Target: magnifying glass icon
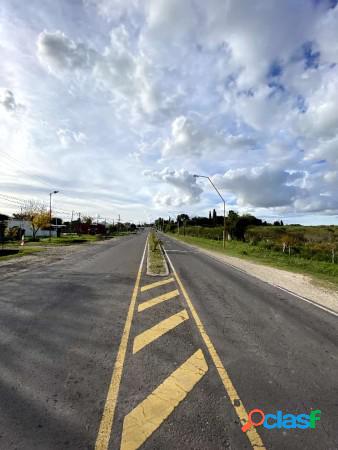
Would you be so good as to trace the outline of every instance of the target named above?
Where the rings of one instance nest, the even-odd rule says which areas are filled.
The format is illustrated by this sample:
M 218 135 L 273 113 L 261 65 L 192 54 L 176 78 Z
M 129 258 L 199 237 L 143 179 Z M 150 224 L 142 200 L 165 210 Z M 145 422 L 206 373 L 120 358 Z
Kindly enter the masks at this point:
M 265 415 L 263 411 L 259 409 L 252 409 L 248 415 L 248 422 L 244 425 L 242 427 L 242 431 L 245 432 L 251 428 L 251 426 L 255 426 L 256 427 L 262 425 L 265 419 Z M 261 415 L 261 419 L 258 421 L 254 421 L 251 417 L 255 414 L 259 414 Z

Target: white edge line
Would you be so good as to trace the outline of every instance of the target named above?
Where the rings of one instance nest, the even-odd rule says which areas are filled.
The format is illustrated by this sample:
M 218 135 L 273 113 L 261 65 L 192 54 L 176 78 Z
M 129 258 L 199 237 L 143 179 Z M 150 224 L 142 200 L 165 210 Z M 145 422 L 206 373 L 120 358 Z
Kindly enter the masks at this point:
M 305 297 L 299 295 L 290 291 L 287 289 L 275 284 L 271 284 L 275 287 L 302 300 L 311 304 L 325 311 L 334 315 L 334 316 L 338 316 L 338 313 L 329 308 L 328 308 L 317 303 Z
M 208 254 L 204 252 L 199 249 L 196 250 L 200 253 L 218 262 L 229 266 L 240 272 L 250 276 L 259 280 L 267 284 L 285 292 L 308 303 L 325 311 L 337 317 L 338 317 L 338 313 L 331 309 L 321 305 L 307 298 L 301 296 L 280 286 L 273 283 L 270 283 L 260 278 L 253 275 L 248 272 L 218 258 L 214 256 Z M 165 249 L 164 250 L 171 266 L 173 269 L 173 266 Z M 183 245 L 190 245 L 182 242 Z

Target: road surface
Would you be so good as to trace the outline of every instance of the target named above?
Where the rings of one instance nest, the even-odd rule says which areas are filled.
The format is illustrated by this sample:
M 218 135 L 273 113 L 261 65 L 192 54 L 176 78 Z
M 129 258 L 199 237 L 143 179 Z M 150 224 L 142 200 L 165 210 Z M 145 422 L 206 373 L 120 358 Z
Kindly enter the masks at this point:
M 167 278 L 146 276 L 144 252 L 147 234 L 141 233 L 101 244 L 85 247 L 64 260 L 46 265 L 39 265 L 5 278 L 0 284 L 0 448 L 5 450 L 120 449 L 248 449 L 255 448 L 280 449 L 338 449 L 338 346 L 337 317 L 209 257 L 165 236 L 163 244 L 173 266 Z M 299 414 L 321 409 L 321 417 L 314 429 L 266 429 L 261 426 L 242 433 L 243 417 L 255 407 L 272 414 L 279 410 L 284 413 Z

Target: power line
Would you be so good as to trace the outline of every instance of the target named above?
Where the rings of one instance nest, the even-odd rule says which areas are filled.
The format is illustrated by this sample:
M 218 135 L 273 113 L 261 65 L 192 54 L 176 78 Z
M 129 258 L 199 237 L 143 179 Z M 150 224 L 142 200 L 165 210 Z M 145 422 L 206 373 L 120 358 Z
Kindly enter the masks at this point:
M 6 156 L 6 158 L 10 160 L 8 161 L 4 160 L 6 161 L 8 165 L 8 162 L 14 165 L 17 165 L 20 171 L 30 178 L 37 178 L 39 182 L 50 188 L 50 184 L 46 183 L 46 181 L 38 175 L 29 174 L 26 170 L 27 168 L 24 163 L 15 158 L 8 153 L 4 150 L 0 150 L 0 154 L 1 153 Z
M 4 194 L 0 194 L 0 200 L 5 201 L 8 203 L 15 205 L 26 207 L 30 205 L 29 204 L 31 200 L 24 200 L 17 197 L 12 196 Z M 61 210 L 55 210 L 57 209 L 53 210 L 56 211 L 62 214 L 70 214 L 70 212 L 69 211 Z M 48 206 L 46 202 L 40 202 L 41 204 L 42 205 L 46 207 Z

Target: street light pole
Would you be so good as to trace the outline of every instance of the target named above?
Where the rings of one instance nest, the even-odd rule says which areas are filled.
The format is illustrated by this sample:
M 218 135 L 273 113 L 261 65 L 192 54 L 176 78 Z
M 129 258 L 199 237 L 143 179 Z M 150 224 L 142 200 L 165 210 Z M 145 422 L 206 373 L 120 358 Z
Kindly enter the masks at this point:
M 224 220 L 223 229 L 223 248 L 225 248 L 225 244 L 226 226 L 225 205 L 225 201 L 223 197 L 219 191 L 210 178 L 211 177 L 200 175 L 194 174 L 193 177 L 196 178 L 204 178 L 208 179 L 211 184 L 218 194 L 221 199 L 222 199 L 223 205 L 223 216 Z
M 56 190 L 54 191 L 49 193 L 50 198 L 49 207 L 49 224 L 50 222 L 49 231 L 49 241 L 51 241 L 51 234 L 52 226 L 51 222 L 52 218 L 52 195 L 55 194 L 56 194 L 60 191 L 56 191 Z

